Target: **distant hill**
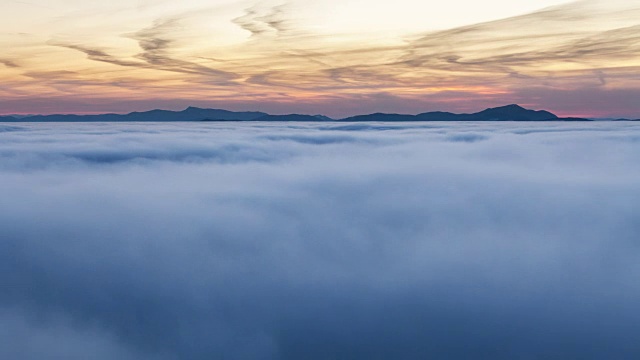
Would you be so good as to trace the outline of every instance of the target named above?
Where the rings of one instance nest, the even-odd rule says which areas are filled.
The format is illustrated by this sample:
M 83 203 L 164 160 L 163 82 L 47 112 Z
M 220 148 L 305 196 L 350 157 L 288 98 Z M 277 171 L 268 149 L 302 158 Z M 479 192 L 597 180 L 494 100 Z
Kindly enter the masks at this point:
M 378 121 L 382 122 L 387 121 L 419 121 L 422 120 L 413 115 L 394 114 L 376 113 L 375 114 L 365 115 L 360 115 L 343 119 L 341 121 L 353 122 L 366 121 L 370 122 L 374 121 Z
M 469 115 L 473 118 L 478 120 L 499 121 L 535 121 L 556 120 L 559 118 L 554 114 L 545 110 L 539 111 L 529 110 L 515 104 L 501 107 L 487 109 L 483 111 Z
M 115 121 L 124 122 L 164 122 L 187 121 L 202 121 L 207 120 L 230 121 L 241 121 L 254 120 L 269 114 L 258 112 L 235 112 L 217 109 L 205 109 L 194 107 L 190 107 L 182 111 L 154 110 L 143 112 L 134 112 L 127 114 L 110 114 L 88 115 L 61 114 L 59 115 L 39 115 L 27 117 L 20 119 L 13 119 L 13 121 L 59 122 L 111 122 Z
M 326 118 L 310 115 L 291 114 L 289 115 L 266 115 L 254 120 L 258 121 L 287 121 L 308 122 L 327 121 Z M 331 121 L 331 119 L 328 120 Z
M 341 121 L 591 121 L 587 119 L 577 118 L 560 118 L 551 112 L 545 111 L 538 111 L 526 109 L 518 105 L 508 105 L 502 107 L 490 108 L 476 113 L 468 114 L 458 114 L 447 112 L 429 112 L 416 115 L 389 114 L 375 113 L 377 114 L 355 116 L 343 119 Z
M 27 114 L 29 115 L 21 114 L 9 114 L 5 115 L 1 115 L 0 118 L 5 117 L 11 117 L 17 119 L 19 119 L 33 116 L 36 114 Z
M 593 121 L 589 119 L 575 118 L 561 118 L 550 112 L 543 110 L 539 111 L 526 109 L 518 105 L 509 105 L 500 107 L 490 108 L 473 114 L 458 114 L 447 112 L 428 112 L 415 115 L 377 113 L 366 115 L 359 115 L 338 120 L 334 120 L 323 115 L 303 115 L 299 114 L 281 115 L 272 115 L 261 112 L 236 112 L 218 109 L 209 109 L 190 107 L 182 111 L 156 110 L 124 114 L 77 115 L 73 114 L 43 115 L 28 116 L 19 118 L 8 116 L 0 116 L 0 122 L 165 122 L 188 121 L 267 121 L 324 122 L 329 121 L 352 122 L 390 122 L 413 121 Z

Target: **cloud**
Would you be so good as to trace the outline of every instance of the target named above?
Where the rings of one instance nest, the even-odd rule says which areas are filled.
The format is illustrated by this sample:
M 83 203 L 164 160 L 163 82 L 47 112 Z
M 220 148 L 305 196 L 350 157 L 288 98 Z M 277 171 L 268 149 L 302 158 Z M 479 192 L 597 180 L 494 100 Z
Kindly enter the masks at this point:
M 151 27 L 141 30 L 131 35 L 131 38 L 137 40 L 142 51 L 137 57 L 147 62 L 151 66 L 163 70 L 190 74 L 201 75 L 219 80 L 221 85 L 225 84 L 239 77 L 235 74 L 215 69 L 193 62 L 175 58 L 170 55 L 170 46 L 175 42 L 169 36 L 176 28 L 179 24 L 179 18 L 169 18 L 155 21 Z
M 411 42 L 401 62 L 411 67 L 459 73 L 465 76 L 483 79 L 497 87 L 545 85 L 555 77 L 561 77 L 552 84 L 566 88 L 580 87 L 592 77 L 601 82 L 599 68 L 603 71 L 613 62 L 621 63 L 637 57 L 640 52 L 638 45 L 638 23 L 630 19 L 638 14 L 638 2 L 628 2 L 623 8 L 619 3 L 599 7 L 600 1 L 584 0 L 543 10 L 526 15 L 427 34 Z M 589 69 L 578 77 L 569 79 L 572 70 L 555 70 L 559 63 L 578 69 Z M 518 74 L 511 79 L 519 79 L 514 84 L 503 76 L 508 74 Z
M 266 6 L 257 4 L 245 10 L 245 14 L 243 16 L 233 19 L 232 21 L 243 29 L 249 31 L 253 37 L 256 37 L 267 34 L 272 34 L 279 35 L 286 32 L 288 28 L 285 15 L 288 5 L 286 3 L 274 6 Z
M 4 65 L 5 67 L 12 68 L 19 68 L 20 66 L 15 62 L 11 60 L 5 59 L 0 59 L 0 64 Z
M 447 94 L 459 93 L 466 103 L 475 102 L 474 108 L 508 102 L 507 98 L 516 98 L 523 89 L 543 88 L 557 90 L 582 92 L 586 86 L 592 98 L 601 92 L 635 88 L 635 68 L 633 61 L 639 54 L 637 17 L 640 4 L 636 1 L 603 4 L 599 1 L 585 0 L 554 7 L 521 16 L 409 37 L 407 43 L 388 47 L 354 44 L 346 49 L 321 47 L 322 39 L 317 39 L 310 47 L 303 36 L 289 40 L 290 46 L 299 45 L 296 51 L 283 54 L 275 51 L 267 53 L 272 64 L 274 57 L 287 56 L 287 71 L 266 70 L 250 76 L 247 82 L 254 85 L 290 90 L 316 92 L 309 96 L 318 98 L 318 93 L 331 93 L 347 104 L 357 96 L 377 96 L 373 93 L 391 93 L 400 100 L 404 98 L 429 102 L 433 98 L 447 98 Z M 550 107 L 550 103 L 533 98 L 518 100 L 539 108 Z M 623 112 L 618 105 L 602 105 L 609 109 L 616 108 L 620 115 L 634 112 L 628 105 Z M 560 104 L 554 110 L 570 115 L 575 113 L 564 110 Z M 382 111 L 397 111 L 399 100 L 397 105 Z M 458 103 L 456 111 L 464 111 Z M 598 114 L 602 109 L 592 109 Z M 457 96 L 448 99 L 460 100 Z
M 601 1 L 585 0 L 554 7 L 517 17 L 407 37 L 405 42 L 386 46 L 369 42 L 350 43 L 343 47 L 332 45 L 328 38 L 348 38 L 346 34 L 318 35 L 302 31 L 304 25 L 294 21 L 295 14 L 292 8 L 254 6 L 234 21 L 256 36 L 261 35 L 260 44 L 256 53 L 251 53 L 256 42 L 247 42 L 245 51 L 252 56 L 245 59 L 245 65 L 254 64 L 245 84 L 289 90 L 313 92 L 309 97 L 330 93 L 342 96 L 347 103 L 354 92 L 389 92 L 401 97 L 410 97 L 420 93 L 426 96 L 440 92 L 458 91 L 467 93 L 467 98 L 475 99 L 487 93 L 508 94 L 523 87 L 541 86 L 551 88 L 578 89 L 587 85 L 615 88 L 625 82 L 622 77 L 612 82 L 603 82 L 603 74 L 613 71 L 631 76 L 635 71 L 630 65 L 639 53 L 637 23 L 638 1 L 608 3 L 604 6 Z M 285 49 L 276 37 L 265 36 L 279 32 L 275 30 L 289 31 Z M 279 29 L 269 26 L 270 15 L 287 24 L 285 28 Z
M 67 48 L 85 53 L 90 60 L 102 62 L 124 67 L 131 67 L 143 69 L 152 69 L 198 76 L 205 77 L 209 83 L 214 83 L 218 85 L 230 85 L 232 80 L 237 79 L 239 75 L 211 68 L 194 62 L 176 58 L 171 55 L 171 47 L 177 41 L 169 35 L 179 27 L 180 17 L 154 20 L 153 25 L 127 36 L 137 41 L 143 51 L 135 56 L 140 61 L 119 58 L 110 54 L 105 50 L 81 44 L 74 44 L 59 40 L 52 40 L 47 43 L 51 45 Z
M 69 44 L 59 41 L 50 41 L 49 44 L 54 46 L 58 46 L 75 50 L 85 53 L 90 60 L 108 63 L 115 65 L 122 66 L 135 67 L 139 67 L 143 66 L 143 63 L 139 62 L 125 60 L 119 59 L 109 54 L 105 51 L 100 49 L 88 47 L 80 44 Z
M 0 333 L 13 341 L 0 351 L 1 356 L 35 360 L 48 353 L 64 358 L 208 359 L 445 358 L 459 359 L 568 358 L 635 358 L 639 353 L 636 336 L 640 328 L 637 305 L 640 299 L 638 246 L 640 193 L 637 160 L 637 123 L 596 123 L 582 124 L 549 123 L 505 124 L 285 124 L 267 123 L 233 124 L 19 124 L 0 134 L 0 284 Z
M 13 309 L 3 309 L 0 313 L 0 335 L 4 343 L 0 351 L 0 356 L 7 358 L 36 359 L 40 358 L 57 359 L 74 359 L 89 358 L 101 360 L 118 359 L 132 359 L 149 358 L 142 354 L 124 348 L 108 334 L 89 328 L 78 328 L 68 319 L 51 319 L 57 316 L 47 316 L 47 319 L 40 319 L 36 316 L 25 314 L 21 311 Z
M 38 83 L 14 74 L 5 84 L 12 108 L 6 112 L 18 112 L 22 97 L 9 95 L 21 91 L 35 98 L 72 94 L 77 101 L 66 101 L 70 107 L 81 108 L 87 93 L 100 94 L 113 103 L 143 98 L 164 101 L 219 104 L 223 107 L 239 104 L 275 108 L 277 113 L 288 112 L 316 113 L 330 111 L 327 115 L 340 117 L 373 111 L 396 112 L 421 112 L 432 109 L 464 112 L 516 101 L 533 108 L 547 108 L 567 116 L 585 115 L 586 109 L 578 113 L 571 107 L 560 105 L 544 96 L 521 99 L 522 92 L 536 91 L 588 93 L 588 98 L 596 98 L 602 93 L 625 93 L 627 99 L 640 88 L 638 75 L 640 1 L 580 0 L 514 17 L 450 29 L 413 34 L 335 33 L 315 28 L 302 2 L 268 1 L 245 4 L 230 2 L 217 6 L 197 7 L 192 4 L 159 11 L 148 9 L 144 20 L 108 31 L 92 38 L 53 33 L 49 44 L 82 52 L 91 63 L 80 60 L 75 64 L 58 59 L 59 68 L 20 64 L 25 74 L 64 70 L 79 73 L 79 79 L 69 76 L 71 83 L 49 82 Z M 636 108 L 623 100 L 597 106 L 582 104 L 596 115 L 637 117 Z M 81 19 L 91 21 L 105 12 L 98 11 L 84 16 L 66 16 L 70 29 Z M 372 99 L 383 97 L 387 107 L 378 106 Z M 137 42 L 137 48 L 129 49 L 131 39 Z M 33 51 L 45 51 L 33 43 Z

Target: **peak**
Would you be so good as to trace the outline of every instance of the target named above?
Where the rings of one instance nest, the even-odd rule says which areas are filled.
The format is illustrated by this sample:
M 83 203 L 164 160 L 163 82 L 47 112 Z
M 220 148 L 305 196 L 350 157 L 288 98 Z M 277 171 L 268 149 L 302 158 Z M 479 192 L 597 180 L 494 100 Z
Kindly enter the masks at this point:
M 481 111 L 481 113 L 489 113 L 494 114 L 498 113 L 503 114 L 518 114 L 531 112 L 534 110 L 529 110 L 519 105 L 515 104 L 510 104 L 512 105 L 508 105 L 499 107 L 489 108 L 485 110 Z
M 526 110 L 526 109 L 519 105 L 515 104 L 511 104 L 505 106 L 493 108 L 490 110 Z
M 524 108 L 516 104 L 512 104 L 505 106 L 487 109 L 473 115 L 478 115 L 486 118 L 489 120 L 518 120 L 523 121 L 548 120 L 557 118 L 557 116 L 547 111 L 537 111 Z

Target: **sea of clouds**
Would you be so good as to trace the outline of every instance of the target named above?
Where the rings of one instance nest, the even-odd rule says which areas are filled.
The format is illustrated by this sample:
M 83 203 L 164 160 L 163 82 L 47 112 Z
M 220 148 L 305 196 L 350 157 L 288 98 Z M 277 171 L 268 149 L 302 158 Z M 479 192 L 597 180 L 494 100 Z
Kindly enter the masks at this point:
M 640 351 L 640 123 L 596 122 L 592 123 L 447 123 L 371 124 L 329 123 L 0 124 L 0 337 L 1 359 L 226 359 L 354 359 L 639 359 Z

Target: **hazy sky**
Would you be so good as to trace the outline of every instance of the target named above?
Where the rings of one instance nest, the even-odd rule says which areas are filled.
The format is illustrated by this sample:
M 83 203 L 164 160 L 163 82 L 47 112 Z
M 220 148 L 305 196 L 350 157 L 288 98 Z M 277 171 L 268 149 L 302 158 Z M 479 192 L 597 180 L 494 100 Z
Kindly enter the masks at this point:
M 179 1 L 125 0 L 0 0 L 0 113 L 119 112 L 157 108 L 178 109 L 188 105 L 282 112 L 322 113 L 335 116 L 378 111 L 413 113 L 430 110 L 474 111 L 488 106 L 516 103 L 535 108 L 545 108 L 563 115 L 614 116 L 640 116 L 640 0 L 589 0 L 575 1 L 541 0 L 438 1 L 428 0 L 299 0 L 281 1 L 189 0 Z

